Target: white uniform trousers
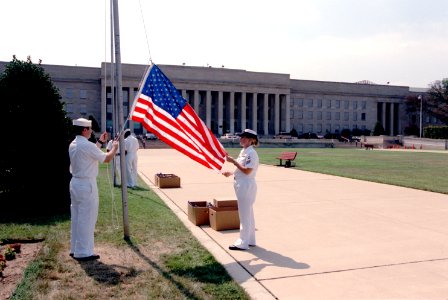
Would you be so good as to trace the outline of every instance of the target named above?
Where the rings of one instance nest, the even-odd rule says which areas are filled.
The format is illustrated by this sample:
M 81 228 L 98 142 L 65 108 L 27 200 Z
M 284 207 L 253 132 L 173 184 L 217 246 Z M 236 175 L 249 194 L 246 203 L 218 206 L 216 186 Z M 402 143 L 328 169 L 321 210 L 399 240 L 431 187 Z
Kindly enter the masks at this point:
M 135 154 L 128 153 L 126 156 L 126 161 L 127 181 L 127 186 L 130 187 L 135 187 L 137 184 L 137 156 L 136 152 Z
M 234 187 L 237 198 L 238 205 L 238 209 L 240 221 L 240 236 L 238 240 L 233 244 L 243 249 L 248 249 L 250 245 L 256 245 L 255 230 L 255 220 L 254 216 L 253 205 L 256 199 L 257 185 L 255 179 L 239 179 L 234 181 Z
M 71 247 L 70 252 L 74 253 L 74 257 L 85 257 L 94 255 L 94 231 L 97 219 L 99 200 L 96 178 L 72 178 L 70 184 L 71 206 Z
M 111 171 L 112 169 L 112 174 L 115 173 L 114 184 L 115 185 L 120 185 L 121 183 L 121 171 L 120 158 L 120 154 L 116 154 L 111 164 L 112 166 Z

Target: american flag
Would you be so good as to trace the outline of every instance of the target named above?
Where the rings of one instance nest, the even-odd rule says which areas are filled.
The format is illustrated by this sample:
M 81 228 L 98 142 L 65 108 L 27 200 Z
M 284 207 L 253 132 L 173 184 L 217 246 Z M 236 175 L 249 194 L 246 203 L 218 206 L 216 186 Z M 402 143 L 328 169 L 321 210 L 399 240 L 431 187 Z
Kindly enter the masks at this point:
M 201 164 L 209 168 L 217 171 L 221 170 L 225 161 L 225 157 L 226 153 L 222 145 L 204 123 L 197 115 L 194 110 L 182 96 L 171 82 L 155 64 L 152 64 L 146 75 L 134 102 L 133 108 L 130 112 L 130 119 L 141 123 L 149 131 L 153 133 L 162 141 Z

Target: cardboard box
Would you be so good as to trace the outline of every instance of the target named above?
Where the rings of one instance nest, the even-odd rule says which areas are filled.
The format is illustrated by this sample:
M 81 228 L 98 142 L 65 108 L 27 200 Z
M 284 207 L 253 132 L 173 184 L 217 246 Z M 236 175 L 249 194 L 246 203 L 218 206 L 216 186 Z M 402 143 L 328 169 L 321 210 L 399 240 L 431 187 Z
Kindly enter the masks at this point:
M 238 207 L 238 204 L 236 198 L 232 197 L 224 197 L 222 198 L 214 198 L 213 201 L 213 206 L 218 207 Z
M 180 186 L 180 177 L 179 177 L 174 174 L 167 174 L 159 173 L 155 175 L 155 184 L 160 188 L 179 188 Z
M 188 217 L 189 219 L 193 224 L 198 226 L 203 225 L 208 225 L 209 223 L 209 206 L 206 201 L 188 201 Z
M 217 231 L 223 230 L 240 229 L 240 224 L 238 210 L 236 207 L 221 207 L 209 206 L 209 217 L 210 225 L 213 229 Z

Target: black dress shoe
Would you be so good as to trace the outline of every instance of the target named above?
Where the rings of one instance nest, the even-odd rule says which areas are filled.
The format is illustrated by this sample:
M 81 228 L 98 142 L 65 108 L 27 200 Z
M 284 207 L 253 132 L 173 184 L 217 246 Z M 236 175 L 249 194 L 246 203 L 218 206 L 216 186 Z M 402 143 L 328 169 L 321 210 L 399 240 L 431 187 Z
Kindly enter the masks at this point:
M 100 256 L 98 255 L 90 255 L 92 256 L 84 257 L 78 257 L 80 258 L 74 257 L 74 259 L 76 259 L 78 261 L 87 261 L 96 260 L 100 258 Z
M 238 247 L 234 245 L 232 245 L 228 247 L 230 248 L 228 249 L 233 250 L 238 250 L 243 251 L 247 249 L 243 249 Z

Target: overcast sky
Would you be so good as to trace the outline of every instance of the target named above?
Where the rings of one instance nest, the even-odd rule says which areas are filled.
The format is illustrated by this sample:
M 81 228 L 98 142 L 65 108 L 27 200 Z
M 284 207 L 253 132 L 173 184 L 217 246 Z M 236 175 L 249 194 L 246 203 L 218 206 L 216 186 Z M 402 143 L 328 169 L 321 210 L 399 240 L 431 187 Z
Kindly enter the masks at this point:
M 433 82 L 448 77 L 448 0 L 228 0 L 224 1 L 202 0 L 119 0 L 119 13 L 122 63 L 148 64 L 151 58 L 155 64 L 162 64 L 221 67 L 254 71 L 290 74 L 291 78 L 296 79 L 347 82 L 366 80 L 379 84 L 403 85 L 413 87 L 426 87 Z M 100 67 L 102 61 L 110 61 L 110 25 L 109 0 L 0 0 L 0 61 L 11 61 L 13 53 L 23 61 L 29 54 L 35 63 L 41 58 L 43 64 L 71 65 Z

